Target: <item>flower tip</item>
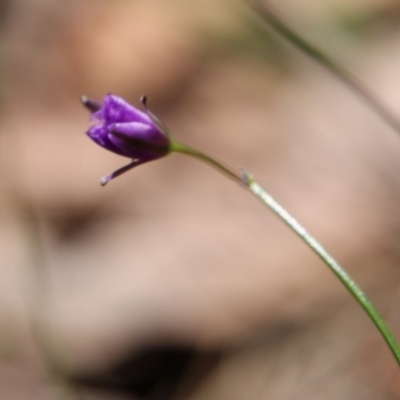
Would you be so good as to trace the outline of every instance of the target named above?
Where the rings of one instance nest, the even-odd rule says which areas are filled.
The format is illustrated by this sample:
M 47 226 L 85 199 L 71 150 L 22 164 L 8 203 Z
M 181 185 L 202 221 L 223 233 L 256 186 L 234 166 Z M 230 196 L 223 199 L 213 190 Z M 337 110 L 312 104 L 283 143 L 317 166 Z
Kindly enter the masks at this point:
M 107 177 L 103 177 L 102 179 L 101 177 L 100 184 L 103 188 L 107 183 L 108 183 L 110 179 Z
M 142 103 L 145 108 L 147 108 L 147 97 L 146 95 L 142 95 L 140 98 L 140 102 Z
M 82 95 L 81 97 L 81 101 L 84 106 L 91 112 L 93 113 L 97 111 L 102 107 L 101 103 L 93 99 L 91 99 L 86 96 Z

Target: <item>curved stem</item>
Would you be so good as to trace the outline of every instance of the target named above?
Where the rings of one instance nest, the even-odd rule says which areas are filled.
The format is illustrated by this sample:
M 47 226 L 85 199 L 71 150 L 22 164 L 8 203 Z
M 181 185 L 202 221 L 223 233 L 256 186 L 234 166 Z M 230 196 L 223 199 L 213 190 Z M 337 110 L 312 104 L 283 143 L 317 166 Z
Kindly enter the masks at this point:
M 259 185 L 247 171 L 243 170 L 238 174 L 234 170 L 215 160 L 211 157 L 197 150 L 177 142 L 172 142 L 171 148 L 171 152 L 178 152 L 192 156 L 204 162 L 209 164 L 221 172 L 243 185 L 267 207 L 299 237 L 326 265 L 335 275 L 348 291 L 365 311 L 384 339 L 398 364 L 400 367 L 400 348 L 393 334 L 383 319 L 362 290 L 346 271 L 308 231 L 287 211 L 263 188 Z
M 383 105 L 377 97 L 360 81 L 342 66 L 336 62 L 326 54 L 315 46 L 311 44 L 290 28 L 276 15 L 271 6 L 259 0 L 250 0 L 250 3 L 262 18 L 267 22 L 281 35 L 299 49 L 326 68 L 334 75 L 345 84 L 367 104 L 390 126 L 400 134 L 400 119 Z
M 222 163 L 217 161 L 211 157 L 204 153 L 184 144 L 174 141 L 172 141 L 170 145 L 170 152 L 177 152 L 185 154 L 196 158 L 212 166 L 224 174 L 238 183 L 243 183 L 241 176 L 230 167 L 227 166 Z
M 386 342 L 397 362 L 400 366 L 400 348 L 394 336 L 385 322 L 366 295 L 357 284 L 345 270 L 327 251 L 311 234 L 262 187 L 256 182 L 252 176 L 243 170 L 243 180 L 249 191 L 253 194 L 293 231 L 301 239 L 305 242 L 308 246 L 330 269 L 364 310 L 377 328 Z

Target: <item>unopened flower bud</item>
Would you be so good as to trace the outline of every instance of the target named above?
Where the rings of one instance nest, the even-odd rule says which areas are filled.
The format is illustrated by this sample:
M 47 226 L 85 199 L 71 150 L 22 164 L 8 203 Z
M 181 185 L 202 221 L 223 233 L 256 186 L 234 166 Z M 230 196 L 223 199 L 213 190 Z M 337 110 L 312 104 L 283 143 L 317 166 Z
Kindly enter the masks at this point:
M 97 144 L 106 149 L 122 156 L 127 157 L 132 159 L 131 163 L 115 171 L 101 180 L 101 184 L 104 185 L 110 180 L 118 176 L 136 166 L 162 157 L 166 155 L 170 152 L 170 139 L 167 133 L 150 112 L 145 113 L 137 109 L 118 96 L 107 94 L 101 103 L 83 96 L 81 99 L 83 104 L 92 114 L 93 126 L 87 131 L 87 135 Z

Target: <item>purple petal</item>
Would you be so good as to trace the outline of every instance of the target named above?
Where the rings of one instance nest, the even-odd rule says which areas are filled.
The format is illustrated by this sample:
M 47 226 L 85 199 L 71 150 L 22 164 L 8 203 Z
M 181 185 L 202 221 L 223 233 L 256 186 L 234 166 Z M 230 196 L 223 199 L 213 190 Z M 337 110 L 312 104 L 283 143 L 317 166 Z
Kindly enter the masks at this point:
M 124 156 L 126 156 L 126 154 L 124 153 L 113 144 L 110 139 L 108 129 L 102 125 L 94 125 L 86 132 L 89 137 L 97 144 L 102 147 L 117 154 Z
M 125 154 L 132 158 L 149 158 L 154 159 L 159 158 L 167 154 L 169 147 L 169 141 L 158 129 L 150 125 L 139 123 L 124 123 L 120 124 L 114 124 L 110 129 L 109 139 L 113 144 Z
M 103 101 L 103 105 L 100 110 L 93 114 L 94 117 L 105 122 L 107 125 L 112 124 L 118 122 L 140 122 L 147 123 L 151 122 L 149 118 L 146 114 L 139 110 L 134 107 L 121 98 L 114 95 L 109 94 L 105 96 Z
M 129 142 L 129 138 L 131 138 L 152 144 L 156 146 L 167 147 L 169 146 L 169 140 L 164 133 L 159 130 L 154 124 L 150 123 L 145 124 L 140 122 L 124 122 L 122 123 L 116 123 L 110 126 L 109 129 L 111 133 L 115 132 L 120 134 L 120 136 L 124 136 Z

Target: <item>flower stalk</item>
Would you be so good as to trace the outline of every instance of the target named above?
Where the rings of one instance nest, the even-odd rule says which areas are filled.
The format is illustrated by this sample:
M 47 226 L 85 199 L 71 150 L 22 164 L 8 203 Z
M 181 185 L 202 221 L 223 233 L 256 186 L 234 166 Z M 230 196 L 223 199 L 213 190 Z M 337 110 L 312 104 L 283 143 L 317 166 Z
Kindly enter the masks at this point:
M 173 142 L 171 147 L 172 151 L 182 153 L 196 158 L 210 165 L 239 183 L 243 185 L 285 224 L 319 257 L 344 286 L 352 296 L 364 310 L 380 333 L 385 341 L 399 366 L 400 366 L 400 347 L 396 339 L 388 326 L 365 294 L 353 279 L 346 271 L 328 252 L 295 218 L 272 197 L 246 170 L 242 169 L 240 174 L 209 156 L 203 153 L 177 142 Z
M 170 152 L 177 152 L 191 156 L 200 160 L 212 166 L 224 174 L 238 183 L 242 183 L 241 176 L 237 173 L 231 168 L 218 161 L 202 152 L 198 150 L 183 144 L 176 141 L 172 141 L 170 145 Z

